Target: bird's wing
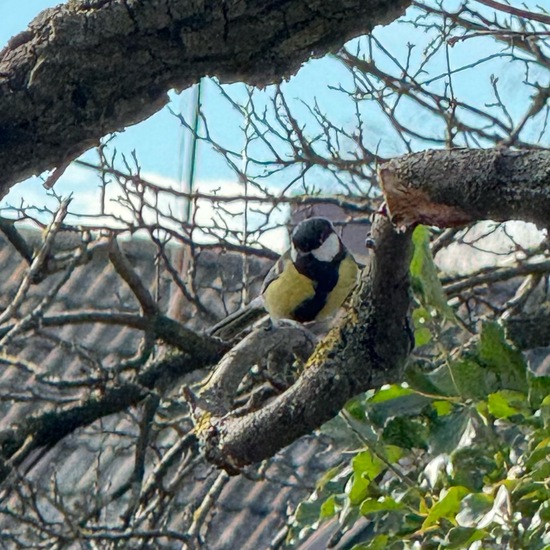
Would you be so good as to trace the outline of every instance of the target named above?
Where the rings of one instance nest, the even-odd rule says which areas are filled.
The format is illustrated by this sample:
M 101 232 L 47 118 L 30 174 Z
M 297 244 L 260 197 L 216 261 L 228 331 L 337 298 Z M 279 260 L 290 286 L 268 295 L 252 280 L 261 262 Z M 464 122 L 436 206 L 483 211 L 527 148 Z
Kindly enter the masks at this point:
M 263 295 L 269 285 L 278 278 L 283 271 L 286 261 L 291 261 L 290 255 L 290 251 L 286 251 L 275 263 L 265 277 L 262 285 L 261 294 Z
M 208 334 L 219 338 L 226 341 L 231 340 L 267 313 L 264 307 L 262 295 L 253 300 L 246 306 L 229 315 L 220 321 L 208 330 Z
M 231 340 L 240 333 L 267 313 L 264 304 L 263 293 L 269 285 L 279 277 L 283 270 L 285 261 L 290 261 L 290 251 L 280 257 L 267 274 L 263 282 L 261 291 L 259 296 L 253 300 L 246 306 L 231 314 L 220 321 L 208 330 L 208 334 L 226 340 Z

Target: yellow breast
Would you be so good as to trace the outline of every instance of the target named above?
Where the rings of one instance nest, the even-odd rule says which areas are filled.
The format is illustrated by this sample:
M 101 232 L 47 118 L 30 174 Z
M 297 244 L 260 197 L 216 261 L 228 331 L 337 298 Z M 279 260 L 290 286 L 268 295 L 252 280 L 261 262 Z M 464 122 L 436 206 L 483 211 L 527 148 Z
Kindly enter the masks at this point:
M 341 306 L 357 284 L 359 272 L 359 267 L 353 258 L 348 254 L 341 263 L 339 269 L 339 277 L 337 285 L 328 296 L 326 304 L 317 316 L 318 320 L 325 318 L 335 313 Z
M 292 318 L 293 311 L 305 300 L 314 296 L 315 292 L 313 284 L 311 280 L 298 272 L 291 261 L 287 261 L 282 272 L 267 287 L 264 292 L 264 300 L 265 306 L 272 319 Z
M 314 283 L 308 278 L 297 271 L 291 261 L 286 261 L 282 271 L 267 287 L 263 292 L 265 308 L 273 319 L 291 318 L 294 311 L 301 303 L 315 295 Z M 327 297 L 326 303 L 315 319 L 323 319 L 333 314 L 343 303 L 357 283 L 359 269 L 353 258 L 349 255 L 344 258 L 339 267 L 339 278 L 337 284 Z

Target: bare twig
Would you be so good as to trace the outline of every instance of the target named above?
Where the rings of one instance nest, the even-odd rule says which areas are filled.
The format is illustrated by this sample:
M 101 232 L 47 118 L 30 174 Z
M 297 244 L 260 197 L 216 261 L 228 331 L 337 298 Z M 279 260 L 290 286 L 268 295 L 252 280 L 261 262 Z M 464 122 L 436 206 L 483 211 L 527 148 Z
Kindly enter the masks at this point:
M 26 262 L 30 265 L 33 259 L 34 251 L 33 249 L 21 235 L 14 226 L 14 221 L 4 218 L 0 218 L 0 230 L 19 253 Z
M 114 267 L 117 272 L 128 285 L 136 297 L 141 306 L 143 313 L 147 316 L 154 316 L 158 314 L 158 307 L 152 296 L 144 285 L 142 280 L 132 267 L 126 257 L 120 249 L 117 241 L 113 238 L 109 253 L 109 258 Z
M 23 302 L 32 283 L 39 275 L 44 268 L 51 251 L 55 237 L 61 226 L 66 215 L 71 198 L 62 201 L 54 218 L 48 227 L 41 247 L 36 254 L 28 270 L 19 287 L 15 296 L 6 309 L 0 315 L 0 324 L 4 323 L 13 316 Z
M 473 274 L 459 281 L 448 283 L 444 285 L 446 293 L 449 297 L 456 296 L 468 289 L 483 285 L 509 280 L 517 277 L 529 275 L 543 275 L 550 272 L 550 260 L 544 260 L 544 261 L 524 263 L 510 267 L 494 268 L 485 269 L 478 273 Z
M 476 0 L 477 2 L 500 11 L 513 15 L 525 20 L 530 20 L 540 22 L 546 24 L 550 24 L 550 16 L 541 13 L 537 13 L 498 2 L 494 0 Z

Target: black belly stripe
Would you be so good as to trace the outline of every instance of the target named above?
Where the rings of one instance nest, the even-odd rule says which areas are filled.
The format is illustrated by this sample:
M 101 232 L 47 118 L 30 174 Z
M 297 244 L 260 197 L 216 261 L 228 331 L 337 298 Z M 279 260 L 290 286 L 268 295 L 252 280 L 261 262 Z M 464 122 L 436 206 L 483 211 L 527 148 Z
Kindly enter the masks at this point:
M 292 314 L 293 319 L 299 322 L 308 322 L 314 320 L 326 304 L 328 295 L 334 288 L 338 281 L 339 273 L 340 257 L 335 258 L 334 262 L 319 262 L 313 255 L 309 254 L 298 258 L 294 265 L 298 271 L 307 277 L 312 280 L 315 290 L 314 296 L 302 302 L 299 306 L 295 308 Z
M 328 293 L 326 292 L 320 292 L 316 291 L 314 296 L 304 301 L 293 311 L 292 316 L 294 320 L 302 323 L 312 321 L 314 320 L 326 304 Z

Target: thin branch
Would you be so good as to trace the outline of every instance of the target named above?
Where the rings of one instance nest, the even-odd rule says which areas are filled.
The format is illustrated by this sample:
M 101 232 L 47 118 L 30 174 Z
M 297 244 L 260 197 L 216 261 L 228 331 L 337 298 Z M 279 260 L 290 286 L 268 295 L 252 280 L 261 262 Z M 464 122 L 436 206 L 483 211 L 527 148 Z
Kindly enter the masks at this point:
M 539 22 L 550 25 L 550 16 L 540 13 L 536 13 L 523 9 L 518 8 L 492 0 L 476 0 L 477 2 L 500 11 L 516 16 L 524 20 L 530 20 Z
M 103 417 L 126 410 L 130 407 L 139 403 L 153 391 L 163 392 L 185 374 L 212 364 L 220 358 L 222 352 L 218 350 L 204 349 L 200 353 L 198 349 L 191 354 L 175 354 L 153 363 L 139 374 L 134 382 L 128 382 L 120 384 L 108 384 L 101 392 L 93 391 L 79 403 L 34 415 L 21 420 L 15 425 L 0 431 L 0 482 L 10 474 L 10 466 L 19 466 L 33 450 L 45 446 L 52 446 L 77 429 L 86 426 Z
M 0 218 L 0 230 L 14 247 L 26 262 L 31 265 L 34 253 L 33 249 L 21 235 L 14 225 L 14 221 L 4 218 Z
M 158 307 L 154 299 L 147 289 L 144 285 L 141 277 L 137 274 L 124 254 L 119 248 L 117 240 L 113 238 L 109 252 L 109 258 L 115 269 L 120 276 L 128 285 L 136 297 L 141 306 L 142 310 L 146 316 L 154 316 L 158 314 Z
M 550 260 L 539 261 L 541 262 L 523 263 L 511 267 L 491 268 L 469 276 L 459 281 L 444 284 L 446 294 L 450 297 L 456 296 L 468 289 L 474 288 L 483 285 L 487 285 L 512 279 L 517 277 L 529 275 L 542 275 L 550 273 Z
M 19 308 L 25 299 L 28 291 L 31 285 L 43 270 L 49 256 L 56 235 L 60 228 L 63 221 L 67 214 L 67 210 L 71 200 L 70 198 L 62 201 L 52 221 L 48 227 L 41 247 L 36 254 L 28 270 L 19 287 L 15 296 L 6 309 L 0 315 L 0 325 L 12 317 Z

